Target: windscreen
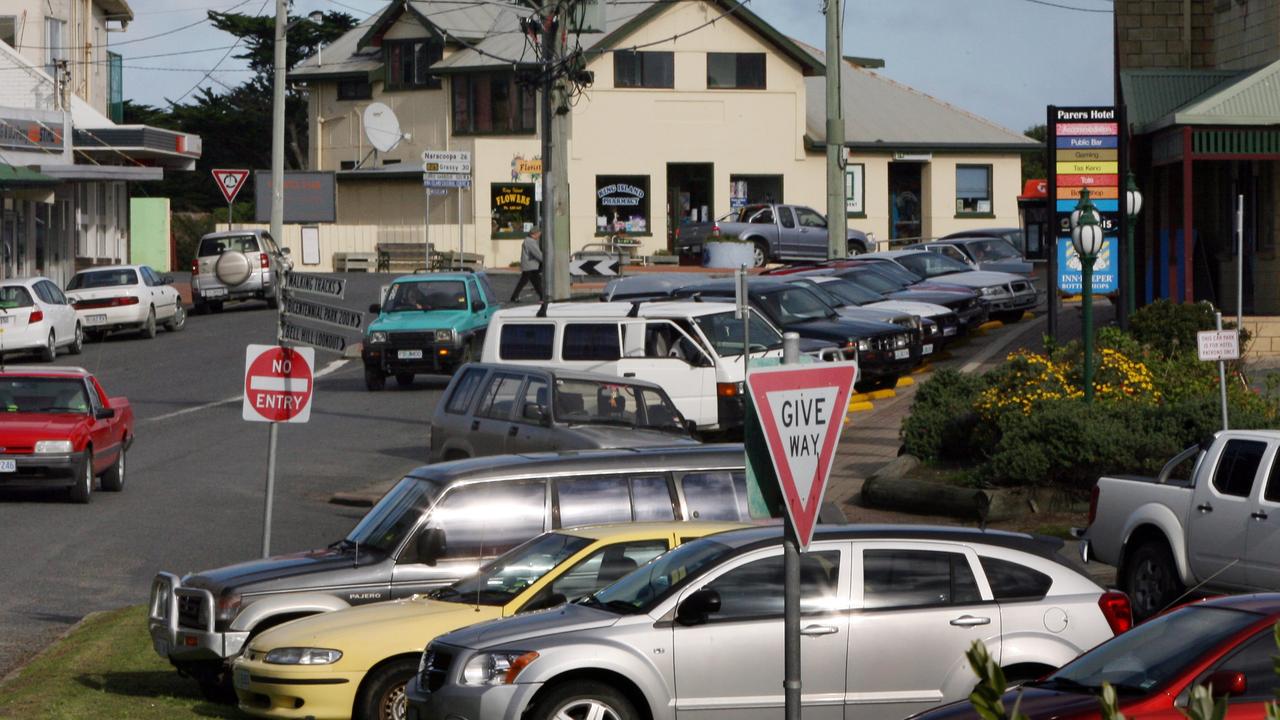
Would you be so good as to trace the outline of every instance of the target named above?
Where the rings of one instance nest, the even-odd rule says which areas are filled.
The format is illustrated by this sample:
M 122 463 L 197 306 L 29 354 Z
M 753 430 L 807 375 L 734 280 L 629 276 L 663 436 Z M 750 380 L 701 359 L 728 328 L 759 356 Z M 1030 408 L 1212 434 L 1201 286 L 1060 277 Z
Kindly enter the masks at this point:
M 885 298 L 877 293 L 869 291 L 850 281 L 838 279 L 817 283 L 817 286 L 838 300 L 840 305 L 862 305 L 881 301 Z
M 937 253 L 926 251 L 912 254 L 899 256 L 896 260 L 910 271 L 925 278 L 970 271 L 969 267 L 965 264 Z
M 661 556 L 652 562 L 630 573 L 582 602 L 624 614 L 646 612 L 664 598 L 684 585 L 703 568 L 716 562 L 734 550 L 729 546 L 708 538 L 702 538 L 685 544 Z
M 922 281 L 923 277 L 912 272 L 893 262 L 876 262 L 866 266 L 870 269 L 894 280 L 898 282 L 904 287 L 915 284 Z
M 83 380 L 67 378 L 0 378 L 0 411 L 11 413 L 87 413 L 89 409 L 89 400 Z
M 796 286 L 768 292 L 761 296 L 761 302 L 771 314 L 779 318 L 784 325 L 792 323 L 820 319 L 825 319 L 835 316 L 835 312 L 813 292 L 807 288 Z
M 734 312 L 725 312 L 699 316 L 694 319 L 699 328 L 710 342 L 714 351 L 721 357 L 742 355 L 743 349 L 743 321 L 736 318 Z M 782 347 L 782 336 L 767 322 L 752 310 L 750 317 L 749 340 L 752 345 L 752 352 L 777 349 Z
M 535 538 L 515 548 L 481 567 L 478 572 L 432 594 L 433 599 L 496 606 L 505 604 L 567 559 L 589 545 L 591 541 L 585 538 L 557 533 L 550 533 Z
M 458 310 L 464 310 L 468 308 L 465 284 L 460 281 L 442 281 L 400 282 L 392 284 L 383 307 L 383 312 Z
M 105 288 L 137 285 L 137 272 L 132 269 L 114 270 L 88 271 L 79 273 L 72 278 L 66 289 L 70 290 Z
M 902 289 L 903 285 L 890 279 L 886 276 L 868 268 L 857 268 L 839 272 L 838 277 L 857 285 L 870 292 L 885 294 L 896 292 Z
M 348 535 L 344 541 L 349 544 L 358 544 L 360 548 L 367 548 L 387 554 L 393 552 L 417 523 L 423 512 L 438 494 L 439 488 L 435 483 L 419 478 L 405 477 L 374 506 Z
M 1021 256 L 1014 247 L 1005 240 L 995 238 L 987 240 L 978 240 L 965 243 L 965 247 L 973 259 L 977 262 L 997 260 L 1020 260 Z

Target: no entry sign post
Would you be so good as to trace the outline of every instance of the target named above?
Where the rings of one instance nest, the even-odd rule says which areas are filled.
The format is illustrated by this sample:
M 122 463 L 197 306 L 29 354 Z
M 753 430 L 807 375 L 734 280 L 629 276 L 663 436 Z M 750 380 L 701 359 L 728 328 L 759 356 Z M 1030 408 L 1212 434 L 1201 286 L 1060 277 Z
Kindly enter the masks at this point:
M 280 345 L 248 345 L 246 355 L 242 417 L 248 421 L 270 423 L 262 548 L 263 557 L 269 557 L 270 548 L 278 427 L 279 423 L 306 423 L 309 419 L 314 387 L 314 349 L 305 347 L 293 348 Z

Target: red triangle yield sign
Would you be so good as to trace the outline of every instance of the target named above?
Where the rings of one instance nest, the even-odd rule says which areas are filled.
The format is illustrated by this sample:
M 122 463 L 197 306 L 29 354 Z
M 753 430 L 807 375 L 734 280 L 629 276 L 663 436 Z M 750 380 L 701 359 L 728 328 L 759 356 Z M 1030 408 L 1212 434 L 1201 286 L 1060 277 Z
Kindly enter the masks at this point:
M 784 497 L 784 502 L 801 547 L 807 547 L 811 539 L 856 376 L 856 363 L 822 363 L 811 365 L 791 365 L 752 369 L 747 378 L 748 387 Z
M 249 171 L 245 169 L 213 169 L 212 173 L 220 191 L 228 203 L 232 203 L 245 183 Z

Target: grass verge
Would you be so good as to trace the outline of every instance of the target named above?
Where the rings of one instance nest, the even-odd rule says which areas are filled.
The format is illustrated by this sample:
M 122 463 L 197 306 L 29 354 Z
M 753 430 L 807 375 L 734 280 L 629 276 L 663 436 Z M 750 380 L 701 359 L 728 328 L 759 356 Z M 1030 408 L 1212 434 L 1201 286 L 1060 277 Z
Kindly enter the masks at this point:
M 104 718 L 127 720 L 179 720 L 187 718 L 243 718 L 233 707 L 211 703 L 203 699 L 195 682 L 181 676 L 151 649 L 145 606 L 133 606 L 96 615 L 56 642 L 0 687 L 0 717 L 26 720 Z

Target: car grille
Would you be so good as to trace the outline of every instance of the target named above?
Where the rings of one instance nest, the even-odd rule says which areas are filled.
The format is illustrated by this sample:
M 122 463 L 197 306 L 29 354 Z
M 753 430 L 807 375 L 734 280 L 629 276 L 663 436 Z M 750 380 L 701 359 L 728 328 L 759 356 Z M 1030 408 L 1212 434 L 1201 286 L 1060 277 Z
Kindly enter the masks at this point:
M 433 692 L 438 690 L 445 684 L 449 670 L 453 660 L 453 654 L 429 646 L 425 652 L 420 673 L 420 685 L 428 690 Z
M 1025 281 L 1010 282 L 1010 288 L 1012 293 L 1017 294 L 1026 293 L 1031 291 L 1031 287 L 1029 283 Z
M 955 311 L 959 312 L 973 309 L 978 306 L 979 300 L 974 297 L 956 301 L 946 304 L 946 306 Z
M 870 338 L 871 347 L 875 350 L 886 351 L 908 347 L 911 343 L 911 334 L 891 334 L 881 335 Z
M 177 603 L 179 624 L 186 627 L 201 628 L 206 627 L 207 623 L 201 620 L 202 601 L 200 596 L 179 594 Z
M 424 348 L 432 345 L 434 338 L 434 333 L 414 332 L 391 332 L 388 336 L 388 345 L 395 348 L 401 347 L 406 348 Z

